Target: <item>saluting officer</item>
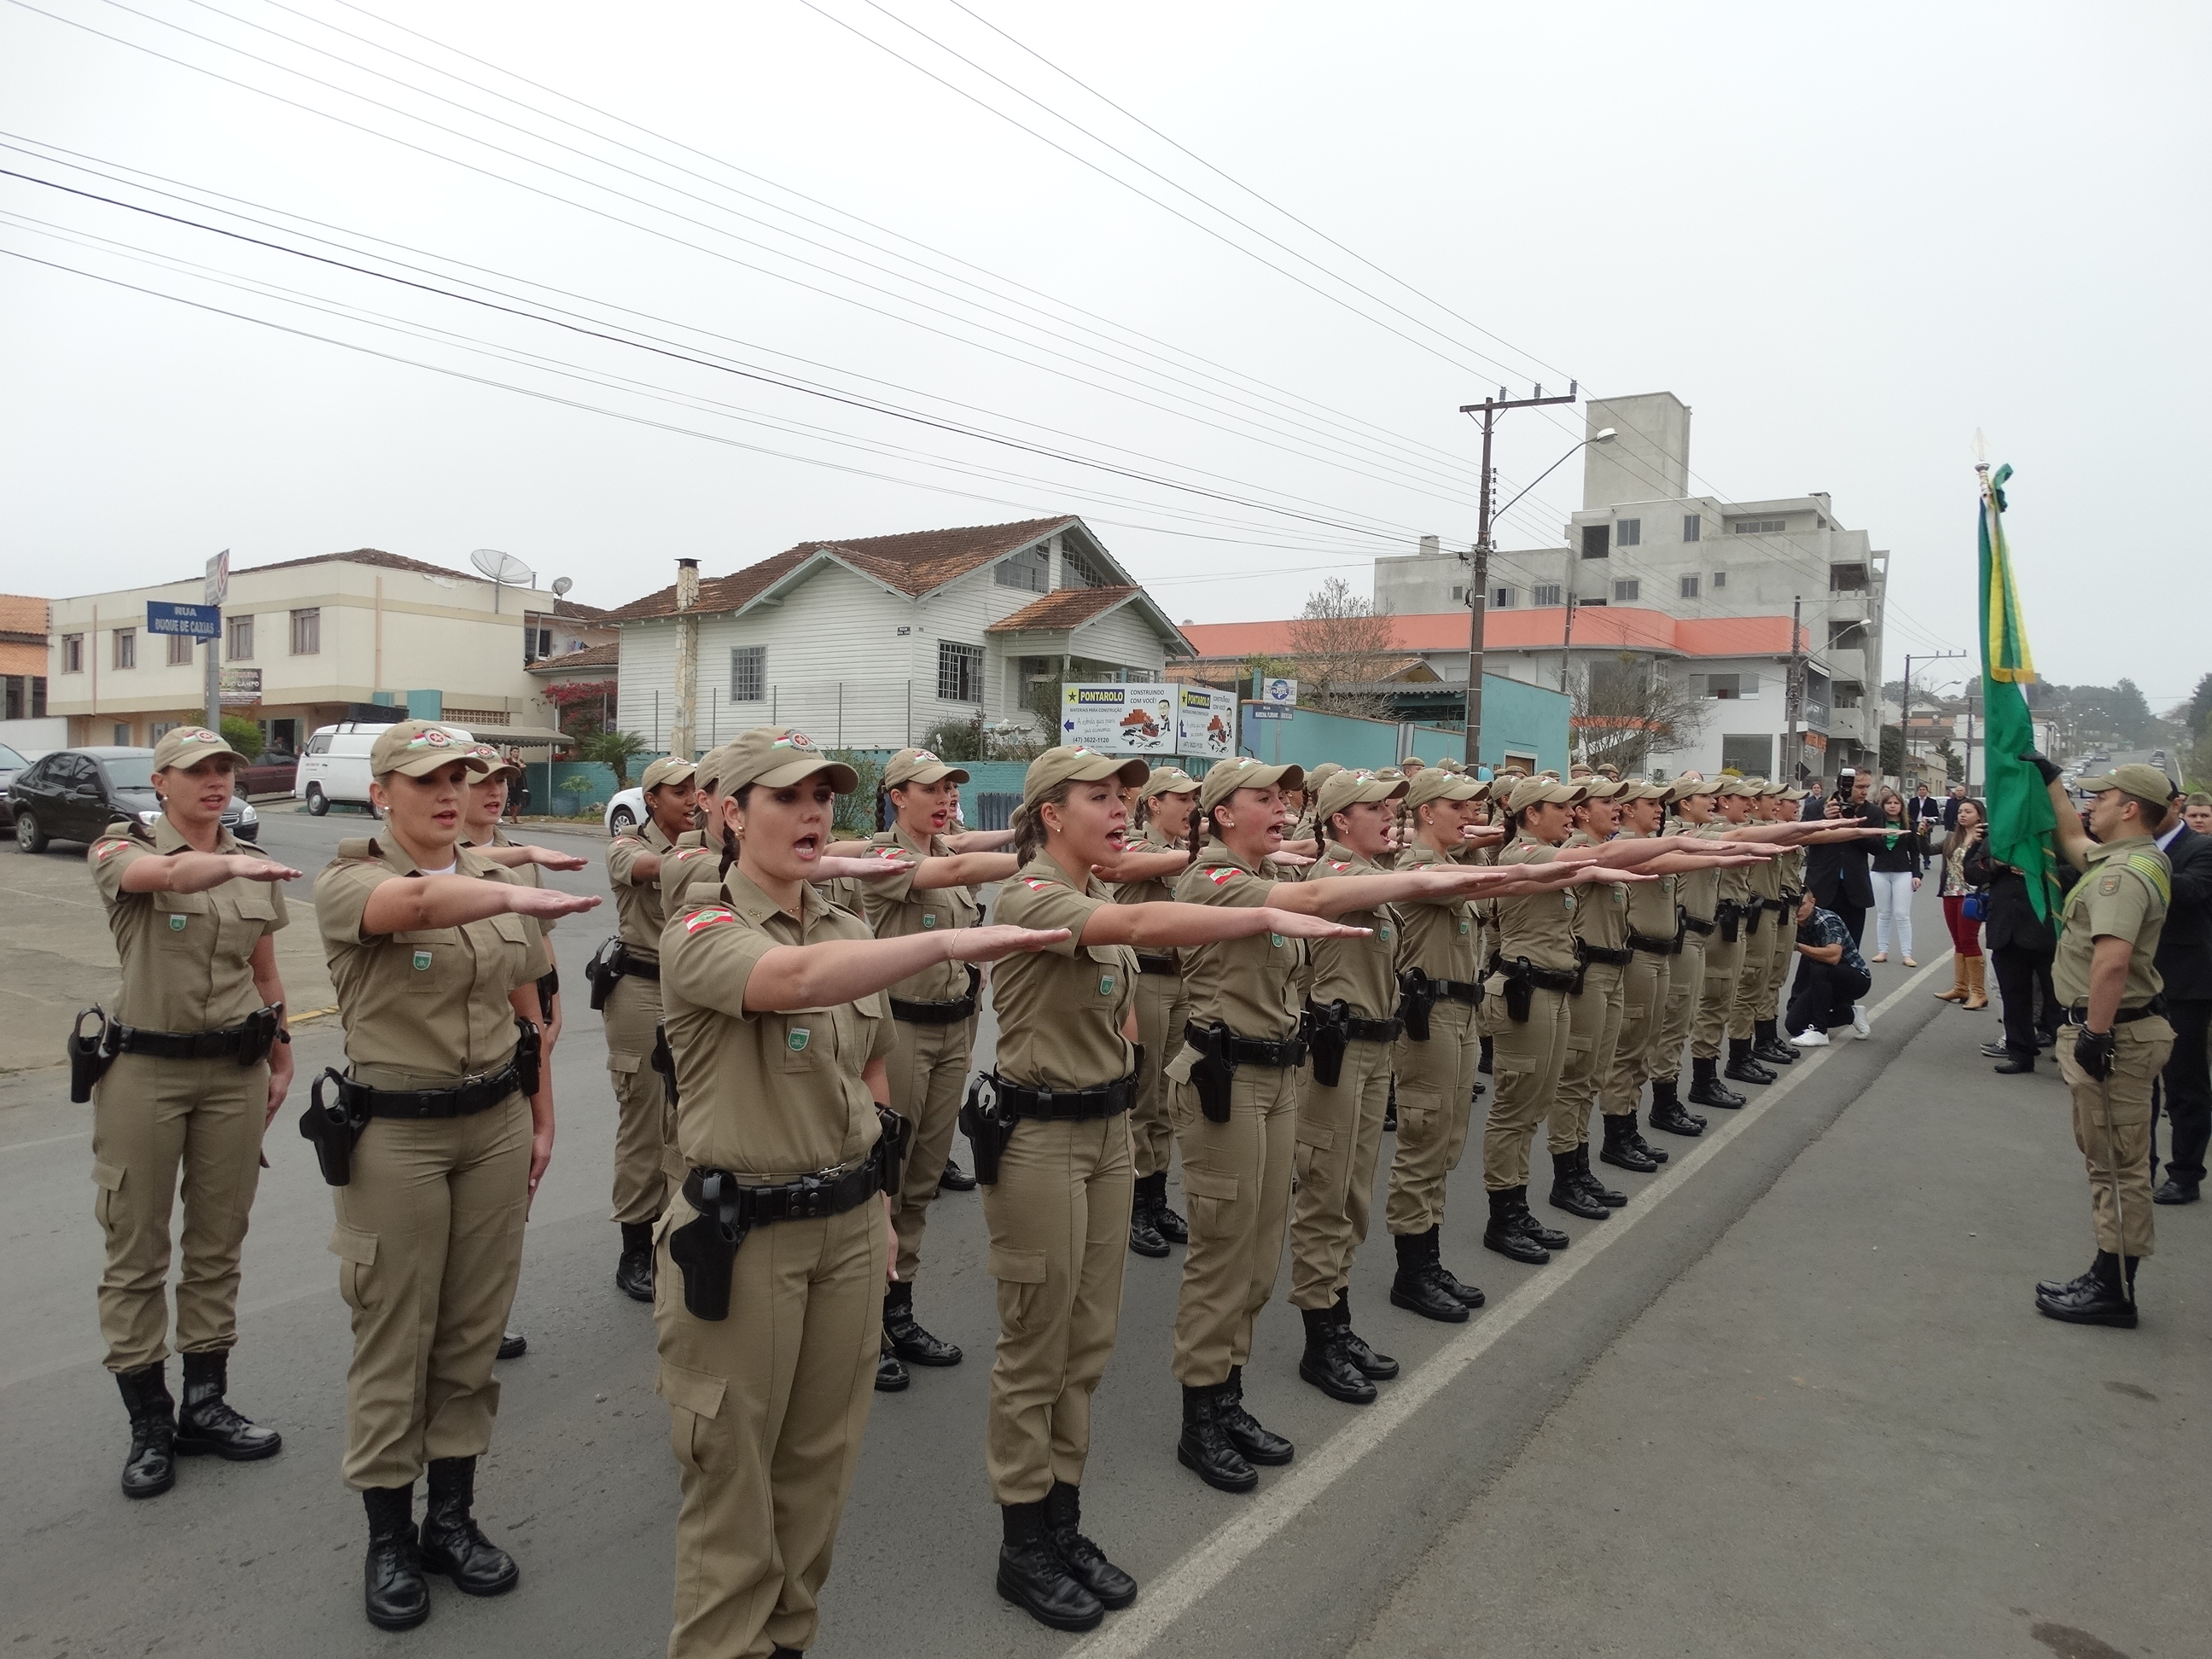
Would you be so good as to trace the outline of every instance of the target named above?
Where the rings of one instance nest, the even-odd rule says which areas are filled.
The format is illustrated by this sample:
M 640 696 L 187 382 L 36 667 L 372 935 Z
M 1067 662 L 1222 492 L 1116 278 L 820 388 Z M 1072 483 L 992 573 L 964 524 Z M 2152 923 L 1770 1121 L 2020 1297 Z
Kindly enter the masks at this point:
M 487 1540 L 471 1516 L 476 1458 L 488 1446 L 500 1390 L 491 1369 L 520 1270 L 526 1211 L 551 1154 L 554 1128 L 550 1066 L 538 1066 L 534 1092 L 522 1073 L 538 1028 L 542 940 L 534 921 L 590 909 L 599 901 L 522 884 L 488 853 L 459 844 L 468 777 L 486 767 L 470 744 L 434 723 L 411 720 L 387 727 L 371 749 L 372 800 L 386 818 L 376 837 L 345 841 L 315 885 L 317 916 L 344 1026 L 349 1076 L 325 1075 L 357 1127 L 348 1180 L 333 1189 L 337 1222 L 331 1241 L 354 1329 L 343 1467 L 346 1484 L 362 1492 L 370 1528 L 363 1588 L 369 1621 L 388 1630 L 418 1626 L 429 1613 L 424 1570 L 448 1575 L 465 1594 L 493 1596 L 512 1589 L 520 1576 L 512 1558 Z M 430 1491 L 420 1537 L 412 1522 L 413 1483 L 428 1468 Z
M 1567 1047 L 1553 1109 L 1548 1115 L 1548 1145 L 1556 1173 L 1549 1202 L 1571 1213 L 1594 1219 L 1626 1202 L 1626 1195 L 1604 1186 L 1590 1168 L 1588 1140 L 1590 1113 L 1602 1080 L 1610 1071 L 1626 1010 L 1625 975 L 1633 954 L 1627 945 L 1630 891 L 1626 886 L 1608 884 L 1580 896 L 1571 916 L 1577 969 L 1577 985 L 1570 998 Z M 1615 800 L 1621 787 L 1586 769 L 1574 785 L 1582 797 L 1571 806 L 1571 830 L 1564 847 L 1603 847 L 1613 836 L 1619 821 Z M 1607 1145 L 1611 1148 L 1620 1135 L 1607 1120 Z
M 1004 927 L 930 929 L 881 939 L 812 886 L 832 835 L 835 795 L 857 779 L 797 730 L 752 728 L 714 757 L 718 808 L 706 835 L 727 870 L 714 894 L 669 915 L 660 949 L 665 1018 L 678 1073 L 678 1134 L 688 1175 L 658 1228 L 659 1392 L 668 1401 L 684 1498 L 677 1525 L 672 1659 L 800 1652 L 812 1643 L 839 1518 L 861 1446 L 878 1346 L 896 1149 L 880 1142 L 892 1025 L 882 992 L 930 965 L 987 960 L 1057 942 L 1059 935 Z
M 2066 898 L 2051 981 L 2067 1012 L 2056 1051 L 2072 1101 L 2075 1136 L 2090 1175 L 2097 1253 L 2088 1271 L 2069 1283 L 2039 1283 L 2035 1304 L 2046 1317 L 2133 1328 L 2138 1323 L 2134 1287 L 2138 1261 L 2154 1252 L 2150 1158 L 2154 1088 L 2174 1045 L 2174 1030 L 2164 1016 L 2163 981 L 2154 963 L 2172 896 L 2172 868 L 2154 838 L 2174 791 L 2165 774 L 2152 766 L 2126 763 L 2078 786 L 2091 797 L 2088 838 L 2054 766 L 2037 755 L 2029 757 L 2044 775 L 2052 802 L 2060 853 L 2083 874 Z
M 252 1461 L 276 1454 L 282 1436 L 250 1422 L 226 1402 L 228 1354 L 235 1343 L 240 1252 L 258 1182 L 264 1128 L 283 1102 L 295 1069 L 272 937 L 289 920 L 279 885 L 301 872 L 246 849 L 220 823 L 243 757 L 213 731 L 194 726 L 170 731 L 155 746 L 151 779 L 162 811 L 152 823 L 112 823 L 90 849 L 88 862 L 121 960 L 121 988 L 101 1048 L 113 1059 L 94 1085 L 93 1176 L 106 1255 L 97 1297 L 101 1332 L 132 1430 L 121 1486 L 130 1498 L 152 1498 L 174 1485 L 173 1452 Z M 185 1213 L 174 1346 L 183 1355 L 184 1407 L 178 1413 L 165 1379 L 169 1331 L 166 1292 L 179 1171 Z
M 1128 1247 L 1138 1254 L 1155 1259 L 1168 1255 L 1171 1245 L 1188 1242 L 1188 1230 L 1182 1218 L 1169 1206 L 1165 1192 L 1173 1139 L 1164 1072 L 1188 1016 L 1179 957 L 1171 948 L 1138 954 L 1139 1082 L 1136 1103 L 1130 1120 L 1136 1174 Z M 1184 851 L 1198 797 L 1199 782 L 1178 768 L 1153 769 L 1139 791 L 1144 848 L 1154 853 Z M 1116 902 L 1133 904 L 1169 902 L 1172 896 L 1171 879 L 1161 876 L 1116 888 Z
M 1782 1040 L 1778 1030 L 1778 994 L 1795 953 L 1794 929 L 1784 918 L 1795 921 L 1796 878 L 1805 855 L 1801 847 L 1785 847 L 1769 861 L 1748 871 L 1762 913 L 1775 919 L 1771 926 L 1762 924 L 1750 933 L 1739 999 L 1739 1024 L 1731 1025 L 1732 1040 L 1741 1031 L 1749 1059 L 1771 1066 L 1795 1064 L 1798 1052 Z M 1781 782 L 1765 783 L 1753 809 L 1753 820 L 1768 825 L 1798 823 L 1796 801 L 1802 796 Z
M 1709 1120 L 1682 1108 L 1677 1089 L 1681 1061 L 1698 1016 L 1706 974 L 1707 953 L 1717 933 L 1720 872 L 1716 869 L 1692 871 L 1680 878 L 1676 890 L 1681 913 L 1680 950 L 1670 965 L 1668 1004 L 1651 1067 L 1654 1127 L 1692 1137 L 1701 1134 Z M 1698 838 L 1712 825 L 1718 783 L 1685 777 L 1670 787 L 1669 803 L 1673 816 L 1664 832 L 1669 837 Z M 1700 1088 L 1709 1094 L 1720 1087 L 1717 1079 L 1708 1080 L 1715 1068 L 1710 1064 L 1694 1074 L 1691 1101 L 1698 1103 Z
M 1638 1115 L 1644 1085 L 1653 1074 L 1667 1011 L 1672 969 L 1682 951 L 1685 933 L 1677 899 L 1678 885 L 1689 878 L 1661 872 L 1656 880 L 1629 889 L 1626 941 L 1632 955 L 1623 977 L 1623 1013 L 1613 1062 L 1603 1079 L 1600 1100 L 1605 1130 L 1600 1161 L 1638 1173 L 1651 1174 L 1668 1156 L 1641 1136 Z M 1621 839 L 1656 839 L 1661 835 L 1668 792 L 1665 787 L 1632 778 L 1615 798 Z M 1670 1092 L 1666 1099 L 1655 1097 L 1650 1115 L 1653 1127 L 1695 1135 L 1698 1127 L 1681 1122 L 1681 1109 Z

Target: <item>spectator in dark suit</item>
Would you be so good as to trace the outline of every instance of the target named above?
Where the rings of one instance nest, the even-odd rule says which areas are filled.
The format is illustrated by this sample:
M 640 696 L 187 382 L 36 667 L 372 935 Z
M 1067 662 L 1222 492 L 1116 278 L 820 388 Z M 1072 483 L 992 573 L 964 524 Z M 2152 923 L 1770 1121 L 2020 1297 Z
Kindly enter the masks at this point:
M 2204 1176 L 2207 1145 L 2212 1135 L 2212 1060 L 2207 1051 L 2212 1042 L 2212 837 L 2196 831 L 2185 818 L 2189 802 L 2179 796 L 2170 803 L 2166 823 L 2156 837 L 2172 868 L 2172 898 L 2154 964 L 2164 982 L 2167 1018 L 2176 1032 L 2176 1042 L 2160 1080 L 2163 1109 L 2170 1125 L 2166 1177 L 2154 1194 L 2154 1202 L 2172 1205 L 2196 1201 Z
M 1942 817 L 1944 803 L 1933 797 L 1928 785 L 1923 782 L 1918 786 L 1911 806 L 1911 819 L 1925 841 Z
M 1954 784 L 1949 787 L 1942 808 L 1942 826 L 1947 834 L 1957 828 L 1960 805 L 1967 798 L 1964 785 Z
M 1808 793 L 1801 806 L 1800 821 L 1816 821 L 1824 817 L 1826 792 L 1821 778 L 1814 776 L 1807 780 L 1805 786 Z
M 1870 872 L 1870 840 L 1818 844 L 1808 849 L 1806 870 L 1807 889 L 1817 897 L 1820 908 L 1831 911 L 1843 922 L 1856 947 L 1863 947 L 1867 914 L 1875 902 Z M 1880 826 L 1880 809 L 1869 799 L 1873 775 L 1863 770 L 1839 775 L 1836 793 L 1830 797 L 1822 814 L 1830 820 L 1857 820 Z
M 2055 1040 L 2061 1013 L 2051 979 L 2057 944 L 2054 930 L 2036 913 L 2023 875 L 2017 868 L 1991 857 L 1985 837 L 1967 851 L 1961 866 L 1966 881 L 1988 892 L 1984 935 L 1985 951 L 1997 979 L 2004 1032 L 2002 1038 L 1984 1047 L 1983 1053 L 2000 1061 L 1993 1069 L 2004 1075 L 2033 1073 L 2039 1046 L 2049 1047 Z

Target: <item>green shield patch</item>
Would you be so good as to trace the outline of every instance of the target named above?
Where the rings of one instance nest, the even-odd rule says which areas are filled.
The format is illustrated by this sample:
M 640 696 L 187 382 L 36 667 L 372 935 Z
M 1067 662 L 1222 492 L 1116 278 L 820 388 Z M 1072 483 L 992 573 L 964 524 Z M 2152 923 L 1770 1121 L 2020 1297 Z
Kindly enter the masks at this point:
M 1108 974 L 1101 976 L 1098 989 L 1100 995 L 1110 995 L 1114 989 L 1115 980 L 1113 975 Z
M 787 1038 L 788 1049 L 795 1053 L 803 1051 L 807 1048 L 811 1035 L 810 1029 L 802 1027 L 791 1029 Z
M 173 932 L 183 932 L 187 926 L 188 919 L 186 915 L 179 913 L 171 915 L 168 919 L 168 926 Z
M 412 967 L 416 971 L 426 971 L 432 966 L 433 952 L 427 949 L 414 951 L 412 957 Z

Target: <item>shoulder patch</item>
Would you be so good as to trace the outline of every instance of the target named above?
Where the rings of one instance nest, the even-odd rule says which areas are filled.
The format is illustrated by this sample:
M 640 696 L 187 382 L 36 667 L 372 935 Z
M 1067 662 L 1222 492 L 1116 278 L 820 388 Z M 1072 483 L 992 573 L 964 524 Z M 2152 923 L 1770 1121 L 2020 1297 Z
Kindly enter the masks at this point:
M 96 861 L 103 861 L 130 845 L 128 840 L 119 839 L 101 841 L 94 848 L 93 856 Z
M 1042 879 L 1024 878 L 1024 884 L 1032 890 L 1040 891 L 1048 890 L 1054 884 Z
M 2103 876 L 2099 882 L 2097 891 L 2102 896 L 2110 896 L 2119 892 L 2121 885 L 2121 877 L 2116 870 Z
M 710 849 L 702 847 L 695 847 L 679 850 L 674 854 L 678 861 L 686 860 L 706 854 Z
M 1352 867 L 1348 861 L 1329 860 L 1329 868 L 1340 872 L 1346 871 Z
M 611 847 L 641 847 L 645 845 L 642 840 L 637 837 L 623 836 L 616 837 L 611 844 Z
M 735 922 L 736 918 L 732 911 L 726 908 L 712 907 L 701 909 L 686 917 L 684 925 L 688 936 L 714 925 Z
M 1225 885 L 1238 872 L 1235 866 L 1215 867 L 1206 872 L 1206 878 L 1218 886 Z
M 2162 903 L 2171 904 L 2172 896 L 2171 881 L 2168 867 L 2162 861 L 2138 854 L 2130 854 L 2127 859 L 2127 867 L 2133 871 L 2157 893 Z

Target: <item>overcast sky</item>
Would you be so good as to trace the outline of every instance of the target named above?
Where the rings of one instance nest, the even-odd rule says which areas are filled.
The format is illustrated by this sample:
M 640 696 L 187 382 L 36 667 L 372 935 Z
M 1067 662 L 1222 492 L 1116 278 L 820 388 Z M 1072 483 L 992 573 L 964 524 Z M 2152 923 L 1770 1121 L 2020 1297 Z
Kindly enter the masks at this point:
M 1079 511 L 1178 620 L 1282 617 L 1331 573 L 1365 592 L 1373 555 L 1474 537 L 1474 428 L 1455 409 L 1495 388 L 1674 392 L 1693 407 L 1693 489 L 1738 500 L 1830 491 L 1838 517 L 1892 552 L 1889 653 L 1974 646 L 1973 432 L 2016 468 L 2009 520 L 2038 666 L 2057 681 L 2136 679 L 2161 709 L 2212 667 L 2194 485 L 2206 444 L 2207 18 L 2201 6 L 1038 4 L 1011 0 L 773 0 L 618 6 L 444 0 L 9 0 L 0 24 L 1 167 L 608 332 L 653 336 L 653 352 L 0 178 L 0 247 L 89 275 L 0 258 L 0 587 L 59 595 L 184 575 L 225 545 L 240 565 L 366 545 L 462 568 L 473 548 L 502 548 L 601 605 L 664 585 L 681 554 L 717 575 L 795 543 Z M 1498 459 L 1510 495 L 1581 435 L 1578 410 L 1514 416 Z M 1504 548 L 1556 545 L 1581 479 L 1565 465 L 1499 527 Z M 116 283 L 283 325 L 285 333 Z

